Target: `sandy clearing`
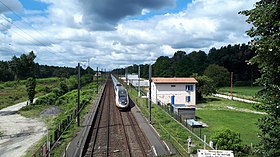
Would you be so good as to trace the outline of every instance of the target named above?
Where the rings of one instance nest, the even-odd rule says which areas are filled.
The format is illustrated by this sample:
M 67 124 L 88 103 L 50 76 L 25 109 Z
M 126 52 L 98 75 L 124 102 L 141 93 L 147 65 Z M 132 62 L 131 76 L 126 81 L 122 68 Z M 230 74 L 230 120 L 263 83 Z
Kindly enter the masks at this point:
M 0 140 L 0 157 L 18 157 L 23 156 L 29 147 L 30 147 L 38 141 L 45 135 L 46 135 L 47 131 L 46 125 L 42 122 L 36 119 L 27 118 L 17 114 L 17 111 L 22 107 L 26 105 L 26 102 L 23 102 L 0 110 L 0 131 L 4 133 L 4 137 Z

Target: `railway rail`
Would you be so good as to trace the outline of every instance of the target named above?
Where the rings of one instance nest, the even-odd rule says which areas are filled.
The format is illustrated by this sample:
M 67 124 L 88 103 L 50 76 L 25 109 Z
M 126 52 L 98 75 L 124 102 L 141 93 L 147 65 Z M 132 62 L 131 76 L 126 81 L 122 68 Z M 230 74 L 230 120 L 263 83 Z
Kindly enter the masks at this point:
M 138 124 L 132 113 L 128 111 L 123 112 L 118 110 L 116 106 L 114 96 L 115 96 L 113 86 L 112 80 L 109 78 L 106 84 L 104 93 L 101 98 L 100 105 L 97 112 L 87 138 L 86 143 L 82 152 L 82 156 L 88 157 L 95 156 L 111 156 L 146 157 L 153 156 L 151 147 L 149 143 Z

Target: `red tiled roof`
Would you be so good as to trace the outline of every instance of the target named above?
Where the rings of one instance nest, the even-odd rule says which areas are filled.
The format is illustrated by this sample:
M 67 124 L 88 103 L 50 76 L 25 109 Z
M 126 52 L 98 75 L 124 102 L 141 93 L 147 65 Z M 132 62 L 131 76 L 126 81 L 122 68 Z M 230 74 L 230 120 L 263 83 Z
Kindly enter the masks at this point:
M 152 82 L 157 83 L 198 83 L 196 79 L 194 78 L 169 78 L 157 77 L 153 77 L 152 80 Z

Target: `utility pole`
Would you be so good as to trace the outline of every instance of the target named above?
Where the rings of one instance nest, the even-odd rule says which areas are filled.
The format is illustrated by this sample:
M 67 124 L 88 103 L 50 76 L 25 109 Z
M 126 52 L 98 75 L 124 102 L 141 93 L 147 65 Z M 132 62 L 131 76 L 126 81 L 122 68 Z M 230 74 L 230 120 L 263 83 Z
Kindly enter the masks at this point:
M 151 64 L 149 64 L 149 102 L 148 100 L 149 105 L 148 103 L 149 109 L 149 117 L 150 125 L 152 123 L 151 116 L 151 82 L 152 68 Z
M 138 97 L 140 97 L 140 64 L 138 67 Z
M 128 82 L 128 75 L 127 77 L 128 73 L 127 75 L 128 71 L 127 66 L 125 69 L 125 76 L 127 85 L 129 85 Z
M 77 121 L 77 125 L 80 126 L 80 63 L 78 63 L 78 106 Z
M 230 91 L 231 99 L 233 99 L 232 91 L 233 77 L 233 72 L 231 72 L 230 81 Z
M 97 84 L 97 89 L 96 93 L 98 93 L 98 75 L 99 77 L 98 66 L 97 68 L 97 72 L 96 75 L 97 73 L 96 77 L 97 81 L 96 80 Z

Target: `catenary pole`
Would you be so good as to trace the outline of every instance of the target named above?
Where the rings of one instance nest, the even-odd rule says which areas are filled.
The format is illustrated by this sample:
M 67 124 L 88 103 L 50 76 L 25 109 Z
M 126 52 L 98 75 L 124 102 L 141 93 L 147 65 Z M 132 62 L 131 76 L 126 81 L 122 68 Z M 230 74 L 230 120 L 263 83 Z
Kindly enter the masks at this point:
M 150 125 L 152 123 L 151 116 L 151 82 L 152 68 L 151 64 L 149 64 L 149 102 L 148 100 L 149 106 L 148 104 L 149 108 L 149 117 Z
M 138 67 L 138 97 L 140 97 L 140 64 Z
M 80 112 L 79 114 L 80 110 L 80 63 L 78 63 L 78 109 L 77 113 L 78 111 L 77 116 L 77 125 L 80 126 Z
M 96 78 L 97 82 L 96 80 L 97 84 L 95 85 L 97 85 L 97 89 L 96 93 L 98 93 L 99 88 L 98 90 L 98 78 L 99 74 L 98 67 L 97 68 L 97 72 L 96 75 L 97 73 Z

